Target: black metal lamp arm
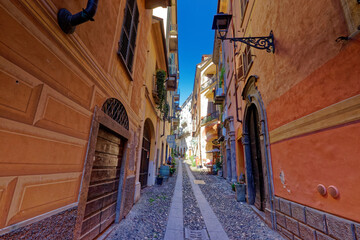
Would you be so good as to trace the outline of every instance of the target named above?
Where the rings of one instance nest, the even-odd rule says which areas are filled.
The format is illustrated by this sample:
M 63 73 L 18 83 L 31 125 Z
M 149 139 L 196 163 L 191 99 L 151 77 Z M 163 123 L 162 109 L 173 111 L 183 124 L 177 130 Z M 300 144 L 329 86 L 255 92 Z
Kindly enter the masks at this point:
M 73 15 L 66 9 L 64 8 L 60 9 L 58 13 L 58 23 L 61 28 L 65 33 L 70 34 L 74 32 L 77 25 L 81 24 L 90 20 L 90 21 L 94 21 L 93 17 L 95 16 L 97 10 L 98 0 L 88 0 L 87 7 L 80 12 L 77 13 Z
M 224 40 L 230 40 L 230 42 L 236 42 L 238 41 L 246 44 L 250 46 L 258 49 L 265 50 L 270 53 L 270 52 L 274 53 L 275 52 L 275 48 L 274 41 L 273 32 L 271 31 L 269 35 L 270 36 L 262 37 L 253 37 L 233 38 L 227 38 L 224 36 L 220 35 L 219 39 Z

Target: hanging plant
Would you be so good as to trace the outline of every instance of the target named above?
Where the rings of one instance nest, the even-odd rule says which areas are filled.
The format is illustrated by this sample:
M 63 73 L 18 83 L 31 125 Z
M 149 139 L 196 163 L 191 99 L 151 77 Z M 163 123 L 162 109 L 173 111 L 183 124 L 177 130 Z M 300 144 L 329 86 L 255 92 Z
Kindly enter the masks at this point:
M 219 88 L 221 88 L 223 83 L 225 71 L 225 68 L 223 67 L 222 66 L 221 70 L 219 78 L 220 78 L 219 84 Z
M 169 107 L 166 101 L 167 92 L 165 86 L 166 72 L 163 70 L 159 70 L 156 72 L 156 76 L 157 94 L 159 99 L 158 108 L 162 114 L 163 113 L 165 117 L 165 108 L 167 108 Z M 166 116 L 168 113 L 168 108 L 167 111 Z

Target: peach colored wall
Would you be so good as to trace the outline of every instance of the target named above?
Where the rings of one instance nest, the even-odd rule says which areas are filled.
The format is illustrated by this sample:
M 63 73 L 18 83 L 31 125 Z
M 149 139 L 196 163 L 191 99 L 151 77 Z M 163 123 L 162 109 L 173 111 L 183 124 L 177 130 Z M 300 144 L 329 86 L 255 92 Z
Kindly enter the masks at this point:
M 357 123 L 341 126 L 311 134 L 276 143 L 271 145 L 271 149 L 273 165 L 273 171 L 275 191 L 276 195 L 341 216 L 360 222 L 360 188 L 357 187 L 360 180 L 360 167 L 359 163 L 360 155 L 360 122 Z M 323 184 L 327 187 L 332 184 L 339 189 L 340 197 L 335 199 L 328 195 L 324 198 L 317 192 L 316 188 L 318 184 Z M 285 182 L 282 185 L 279 175 L 283 170 Z
M 121 33 L 125 1 L 101 1 L 94 22 L 87 22 L 77 27 L 75 33 L 71 35 L 64 34 L 57 25 L 56 14 L 59 8 L 66 7 L 74 14 L 85 7 L 87 1 L 67 1 L 55 0 L 22 2 L 16 1 L 1 1 L 0 6 L 1 35 L 0 44 L 0 188 L 0 228 L 25 220 L 69 204 L 77 202 L 91 124 L 92 114 L 95 106 L 101 107 L 107 98 L 115 97 L 123 103 L 127 111 L 130 124 L 130 132 L 135 132 L 139 127 L 140 104 L 143 98 L 140 94 L 144 81 L 144 67 L 151 21 L 151 10 L 144 9 L 144 0 L 137 0 L 140 14 L 134 69 L 131 79 L 117 53 L 118 43 Z M 135 161 L 136 156 L 133 157 L 127 161 Z M 135 174 L 132 169 L 128 174 Z
M 267 114 L 269 122 L 269 131 L 296 119 L 300 118 L 309 114 L 353 96 L 360 94 L 360 69 L 359 65 L 360 59 L 360 35 L 354 42 L 344 46 L 342 51 L 336 56 L 321 66 L 302 81 L 295 85 L 288 91 L 284 94 L 270 102 L 267 108 Z
M 293 2 L 283 0 L 279 1 L 256 1 L 250 0 L 246 12 L 244 20 L 240 20 L 238 4 L 234 4 L 235 9 L 229 11 L 233 13 L 236 26 L 235 32 L 237 37 L 248 36 L 266 36 L 273 29 L 275 40 L 275 55 L 252 48 L 253 64 L 245 80 L 240 82 L 239 97 L 246 81 L 250 75 L 258 75 L 257 85 L 264 103 L 270 131 L 302 117 L 354 96 L 360 94 L 360 37 L 344 42 L 334 42 L 340 36 L 345 36 L 349 34 L 345 13 L 340 0 L 319 0 L 310 4 L 304 0 Z M 359 144 L 359 122 L 354 122 L 343 126 L 339 126 L 281 141 L 271 145 L 271 153 L 275 190 L 275 195 L 360 222 L 360 210 L 358 204 L 360 200 L 360 193 L 355 186 L 360 181 L 358 159 L 360 159 Z M 321 197 L 314 188 L 320 183 L 327 185 L 333 184 L 339 188 L 341 196 L 336 200 L 330 197 Z M 281 171 L 285 172 L 285 189 L 279 177 Z M 230 48 L 226 46 L 225 50 L 229 57 L 224 58 L 230 60 L 233 53 Z M 240 123 L 235 123 L 237 138 L 241 137 L 237 130 L 242 127 Z M 244 44 L 238 43 L 237 51 L 244 51 Z M 242 102 L 239 114 L 242 119 L 244 107 Z M 229 112 L 236 118 L 236 114 L 231 107 Z M 231 96 L 233 105 L 235 97 Z M 239 149 L 238 145 L 237 152 L 239 156 Z

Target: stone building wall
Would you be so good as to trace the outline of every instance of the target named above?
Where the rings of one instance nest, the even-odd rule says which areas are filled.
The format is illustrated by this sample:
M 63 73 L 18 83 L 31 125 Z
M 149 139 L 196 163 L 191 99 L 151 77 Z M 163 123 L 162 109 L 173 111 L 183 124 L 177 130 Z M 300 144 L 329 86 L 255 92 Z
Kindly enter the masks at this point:
M 360 238 L 360 224 L 319 210 L 293 202 L 291 202 L 285 199 L 276 197 L 275 199 L 276 219 L 276 223 L 277 229 L 282 235 L 288 239 L 304 239 L 308 240 L 312 239 L 323 240 L 328 239 L 356 240 Z

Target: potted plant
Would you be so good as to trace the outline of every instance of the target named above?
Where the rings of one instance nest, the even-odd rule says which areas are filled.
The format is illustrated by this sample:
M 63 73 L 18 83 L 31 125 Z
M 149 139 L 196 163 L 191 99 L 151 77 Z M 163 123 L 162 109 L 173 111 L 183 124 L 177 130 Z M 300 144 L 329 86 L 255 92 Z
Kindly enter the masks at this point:
M 243 173 L 241 173 L 239 178 L 239 182 L 238 182 L 234 184 L 236 193 L 236 198 L 238 202 L 246 202 L 246 188 L 245 177 Z
M 163 176 L 162 176 L 159 174 L 156 178 L 156 184 L 158 185 L 162 185 L 163 181 Z
M 170 167 L 170 176 L 171 176 L 175 173 L 176 169 L 175 167 Z
M 222 163 L 223 162 L 220 161 L 216 162 L 217 174 L 217 175 L 221 177 L 222 175 Z

